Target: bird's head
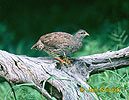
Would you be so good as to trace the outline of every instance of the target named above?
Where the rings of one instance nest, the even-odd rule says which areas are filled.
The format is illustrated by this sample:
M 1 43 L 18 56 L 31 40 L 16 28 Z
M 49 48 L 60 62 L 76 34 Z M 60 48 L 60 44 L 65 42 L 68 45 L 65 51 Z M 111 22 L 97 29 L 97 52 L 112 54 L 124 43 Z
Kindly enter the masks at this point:
M 40 39 L 36 44 L 33 45 L 31 49 L 37 48 L 35 49 L 39 50 L 42 50 L 44 47 L 43 43 L 42 43 Z
M 85 30 L 81 29 L 80 30 L 76 32 L 75 37 L 78 39 L 82 40 L 84 37 L 89 36 L 89 35 Z

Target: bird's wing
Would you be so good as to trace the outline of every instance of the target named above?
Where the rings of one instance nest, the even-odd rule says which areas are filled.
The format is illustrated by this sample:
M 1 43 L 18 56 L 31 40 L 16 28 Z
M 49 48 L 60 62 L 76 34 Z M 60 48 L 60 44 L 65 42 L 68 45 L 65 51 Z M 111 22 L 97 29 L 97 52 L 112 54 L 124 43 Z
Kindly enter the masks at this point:
M 72 44 L 74 37 L 71 35 L 67 33 L 63 32 L 52 32 L 54 33 L 50 33 L 42 36 L 40 39 L 43 43 L 44 45 L 55 48 L 62 48 L 60 47 L 67 45 L 65 46 Z

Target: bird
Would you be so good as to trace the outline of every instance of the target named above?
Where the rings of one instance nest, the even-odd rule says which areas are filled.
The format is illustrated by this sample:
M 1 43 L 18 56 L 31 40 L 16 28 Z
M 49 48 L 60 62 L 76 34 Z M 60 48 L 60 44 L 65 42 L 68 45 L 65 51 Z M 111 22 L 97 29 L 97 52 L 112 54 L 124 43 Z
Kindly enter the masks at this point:
M 89 35 L 85 30 L 81 29 L 79 30 L 74 34 L 76 35 L 72 35 L 66 32 L 54 32 L 46 34 L 40 37 L 40 39 L 30 48 L 33 49 L 35 48 L 40 51 L 42 50 L 44 51 L 49 55 L 62 63 L 64 67 L 64 63 L 67 67 L 68 66 L 68 62 L 72 67 L 72 63 L 67 58 L 67 56 L 74 53 L 80 49 L 83 45 L 83 38 L 87 36 L 89 36 Z M 62 57 L 66 58 L 65 60 L 61 59 L 61 57 Z

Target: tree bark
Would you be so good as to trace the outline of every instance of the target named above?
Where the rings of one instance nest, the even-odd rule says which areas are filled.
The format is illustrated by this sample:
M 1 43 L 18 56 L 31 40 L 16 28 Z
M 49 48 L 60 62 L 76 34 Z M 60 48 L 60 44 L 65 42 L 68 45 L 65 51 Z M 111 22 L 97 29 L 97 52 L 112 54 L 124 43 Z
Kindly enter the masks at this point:
M 68 68 L 63 67 L 62 65 L 56 62 L 53 58 L 47 57 L 39 57 L 37 58 L 33 57 L 29 57 L 21 55 L 16 55 L 0 50 L 0 80 L 1 82 L 4 78 L 5 79 L 10 82 L 15 84 L 26 83 L 34 83 L 33 88 L 37 89 L 40 92 L 49 100 L 51 100 L 53 96 L 54 97 L 59 100 L 92 100 L 96 99 L 99 100 L 100 98 L 94 93 L 88 93 L 87 90 L 91 87 L 84 81 L 88 80 L 89 76 L 91 72 L 102 71 L 105 69 L 116 68 L 124 66 L 129 66 L 129 47 L 116 51 L 109 51 L 105 53 L 100 54 L 96 54 L 88 56 L 75 58 L 72 58 L 73 62 L 72 63 L 72 67 L 68 66 Z M 80 92 L 80 87 L 84 87 L 85 91 L 84 92 Z

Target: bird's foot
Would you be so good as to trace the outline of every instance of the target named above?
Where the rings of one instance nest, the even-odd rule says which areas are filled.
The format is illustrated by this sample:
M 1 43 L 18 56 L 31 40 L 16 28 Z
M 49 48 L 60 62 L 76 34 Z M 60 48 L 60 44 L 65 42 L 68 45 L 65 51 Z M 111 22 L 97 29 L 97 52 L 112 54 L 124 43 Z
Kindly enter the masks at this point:
M 63 60 L 57 57 L 54 57 L 56 60 L 60 61 L 65 68 L 65 65 L 68 66 L 68 63 L 65 60 Z M 64 64 L 66 64 L 64 65 Z
M 70 64 L 71 67 L 72 65 L 72 64 L 71 61 L 73 61 L 68 59 L 70 58 L 66 57 L 61 57 L 65 60 L 64 61 Z

